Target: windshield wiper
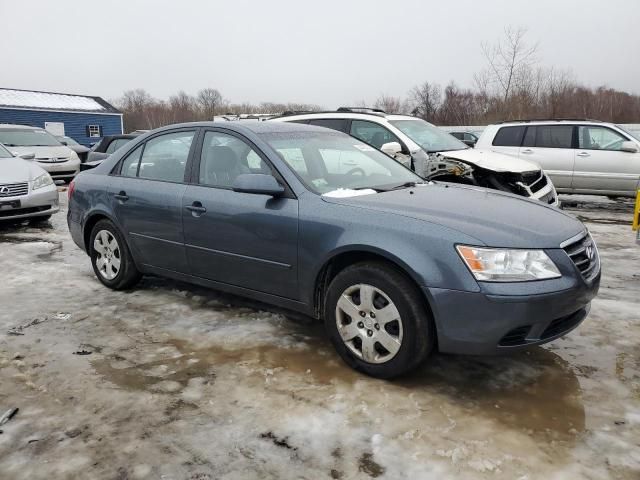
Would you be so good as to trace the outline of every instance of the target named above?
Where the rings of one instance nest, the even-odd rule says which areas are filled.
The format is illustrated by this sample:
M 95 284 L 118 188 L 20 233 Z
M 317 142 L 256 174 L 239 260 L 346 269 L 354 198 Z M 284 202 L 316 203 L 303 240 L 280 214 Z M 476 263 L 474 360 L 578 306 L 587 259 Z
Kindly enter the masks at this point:
M 421 182 L 409 181 L 404 183 L 387 186 L 374 187 L 372 187 L 379 191 L 384 192 L 385 192 L 407 188 L 415 187 L 418 184 L 422 184 L 426 182 Z

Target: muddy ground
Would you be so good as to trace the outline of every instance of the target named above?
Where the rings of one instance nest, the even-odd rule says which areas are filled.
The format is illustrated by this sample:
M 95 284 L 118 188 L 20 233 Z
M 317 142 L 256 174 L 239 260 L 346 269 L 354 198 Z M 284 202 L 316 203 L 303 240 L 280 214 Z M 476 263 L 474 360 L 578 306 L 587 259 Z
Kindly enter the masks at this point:
M 631 202 L 569 196 L 570 211 L 586 221 L 599 245 L 604 273 L 600 294 L 584 324 L 565 338 L 511 357 L 477 358 L 438 355 L 412 376 L 393 382 L 379 381 L 354 373 L 340 362 L 317 325 L 252 302 L 176 282 L 148 277 L 131 292 L 111 292 L 96 281 L 87 257 L 71 242 L 62 211 L 47 226 L 0 227 L 0 414 L 14 406 L 21 410 L 0 429 L 0 479 L 80 478 L 99 479 L 445 479 L 639 479 L 640 473 L 640 248 L 630 230 Z

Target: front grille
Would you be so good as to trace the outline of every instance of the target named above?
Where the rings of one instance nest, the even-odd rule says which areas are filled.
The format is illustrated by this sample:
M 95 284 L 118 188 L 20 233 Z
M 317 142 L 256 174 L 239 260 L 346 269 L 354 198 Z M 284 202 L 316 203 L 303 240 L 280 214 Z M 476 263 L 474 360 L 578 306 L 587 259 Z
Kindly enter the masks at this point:
M 557 319 L 551 322 L 543 332 L 540 338 L 544 340 L 561 334 L 570 330 L 578 324 L 581 320 L 583 316 L 583 309 L 573 313 L 573 314 L 563 317 Z
M 587 234 L 576 241 L 562 247 L 564 250 L 571 259 L 584 278 L 588 280 L 592 278 L 598 271 L 599 260 L 596 246 L 590 234 Z
M 44 206 L 23 208 L 19 208 L 7 210 L 0 210 L 0 218 L 5 217 L 9 217 L 34 213 L 48 210 L 52 207 L 49 205 Z
M 543 188 L 548 185 L 548 181 L 546 176 L 540 171 L 538 172 L 530 173 L 526 173 L 522 174 L 522 183 L 528 187 L 531 191 L 533 193 L 540 191 Z
M 499 346 L 513 346 L 522 345 L 526 343 L 526 338 L 531 328 L 531 324 L 530 325 L 518 327 L 508 332 L 499 342 Z
M 0 197 L 5 197 L 22 196 L 28 194 L 28 185 L 27 181 L 22 183 L 6 184 L 0 184 Z
M 67 157 L 52 157 L 50 158 L 36 158 L 36 162 L 37 161 L 41 163 L 62 163 L 67 161 L 70 159 Z

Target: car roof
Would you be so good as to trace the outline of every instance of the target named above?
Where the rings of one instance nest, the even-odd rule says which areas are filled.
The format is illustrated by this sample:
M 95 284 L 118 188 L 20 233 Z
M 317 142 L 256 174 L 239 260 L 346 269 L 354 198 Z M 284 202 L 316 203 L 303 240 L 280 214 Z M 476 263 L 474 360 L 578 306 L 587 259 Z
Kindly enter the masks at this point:
M 289 114 L 275 117 L 271 120 L 291 121 L 294 120 L 299 120 L 318 119 L 322 118 L 333 119 L 337 118 L 342 119 L 356 119 L 372 121 L 374 122 L 388 120 L 422 120 L 420 118 L 408 115 L 398 114 L 374 113 L 353 112 L 339 111 L 333 111 L 331 112 L 315 112 L 295 114 Z
M 7 129 L 16 130 L 20 129 L 29 130 L 44 130 L 43 128 L 39 127 L 35 127 L 26 125 L 14 124 L 0 124 L 0 129 Z
M 208 127 L 219 129 L 226 129 L 235 131 L 246 134 L 250 132 L 255 134 L 270 133 L 309 132 L 317 132 L 328 133 L 326 128 L 317 126 L 293 123 L 269 121 L 251 122 L 216 122 L 208 121 L 206 122 L 193 122 L 170 125 L 152 131 L 155 132 L 179 128 Z M 341 132 L 331 131 L 333 133 L 339 133 Z
M 563 118 L 559 119 L 534 119 L 512 120 L 494 123 L 494 125 L 498 125 L 502 126 L 509 125 L 519 125 L 532 124 L 536 125 L 543 124 L 561 124 L 565 123 L 572 124 L 580 123 L 581 124 L 607 124 L 611 125 L 612 123 L 591 119 L 567 118 Z

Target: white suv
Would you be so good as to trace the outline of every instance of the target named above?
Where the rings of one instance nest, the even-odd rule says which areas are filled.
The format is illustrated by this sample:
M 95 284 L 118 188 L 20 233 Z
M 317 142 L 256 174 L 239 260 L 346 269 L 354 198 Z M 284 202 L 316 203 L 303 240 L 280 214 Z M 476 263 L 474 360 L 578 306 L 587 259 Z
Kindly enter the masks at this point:
M 480 148 L 510 155 L 515 158 L 531 160 L 541 165 L 551 178 L 558 192 L 633 197 L 640 186 L 640 140 L 616 124 L 587 120 L 508 121 L 507 122 L 488 126 L 483 132 L 476 145 Z
M 344 132 L 382 151 L 413 170 L 425 179 L 447 181 L 491 188 L 539 200 L 550 205 L 558 205 L 557 196 L 553 184 L 537 163 L 482 149 L 472 149 L 448 133 L 421 119 L 405 115 L 387 114 L 381 110 L 350 107 L 341 107 L 337 111 L 309 113 L 295 112 L 282 114 L 269 120 L 302 123 L 325 127 Z M 348 159 L 344 159 L 342 169 L 349 170 Z

